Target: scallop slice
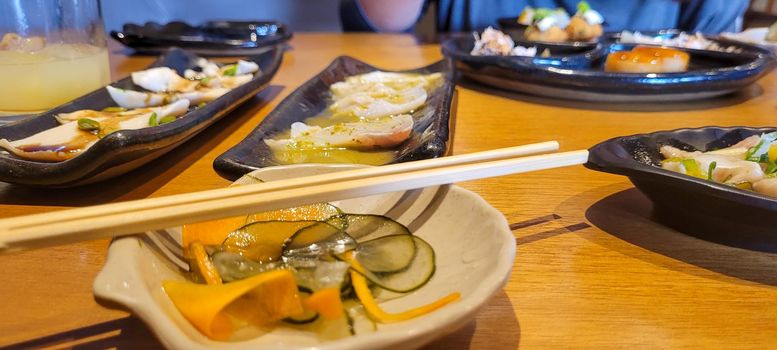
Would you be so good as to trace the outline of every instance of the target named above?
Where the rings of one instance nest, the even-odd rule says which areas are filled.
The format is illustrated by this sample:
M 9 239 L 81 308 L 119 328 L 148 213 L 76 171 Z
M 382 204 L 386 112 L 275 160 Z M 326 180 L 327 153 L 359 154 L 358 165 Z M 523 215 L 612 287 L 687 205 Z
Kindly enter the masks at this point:
M 397 115 L 407 113 L 413 111 L 424 104 L 428 96 L 426 90 L 420 87 L 413 88 L 400 91 L 384 87 L 383 89 L 353 93 L 347 96 L 337 100 L 329 107 L 335 116 L 350 115 L 358 117 L 362 119 L 373 119 L 393 115 Z
M 0 147 L 19 157 L 26 159 L 51 162 L 63 161 L 74 157 L 90 147 L 101 138 L 97 133 L 80 130 L 77 119 L 22 139 L 11 141 L 4 139 L 0 139 Z M 166 116 L 178 116 L 188 112 L 189 100 L 180 100 L 166 106 L 161 107 L 153 111 L 149 110 L 141 114 L 109 117 L 101 116 L 89 118 L 103 125 L 110 126 L 110 130 L 129 130 L 149 127 L 149 120 L 152 113 L 157 113 L 160 119 Z
M 105 87 L 113 100 L 120 106 L 126 108 L 137 108 L 157 106 L 167 103 L 170 99 L 169 95 L 165 94 L 146 92 L 141 92 L 116 88 L 110 85 Z
M 154 92 L 185 92 L 195 90 L 199 84 L 199 81 L 189 80 L 178 75 L 176 71 L 168 67 L 157 67 L 141 71 L 131 73 L 133 83 L 147 90 Z
M 336 100 L 354 93 L 368 91 L 385 87 L 397 90 L 403 90 L 418 87 L 429 89 L 440 81 L 442 77 L 442 73 L 434 73 L 425 75 L 376 71 L 369 73 L 348 77 L 345 81 L 332 84 L 330 88 Z
M 111 86 L 107 86 L 106 88 L 114 101 L 120 106 L 126 108 L 138 108 L 158 106 L 167 103 L 184 99 L 189 101 L 192 104 L 198 104 L 204 102 L 210 102 L 230 91 L 228 88 L 217 88 L 201 89 L 193 91 L 169 94 L 159 93 L 149 93 L 115 88 Z
M 80 110 L 68 113 L 61 113 L 55 116 L 58 121 L 62 124 L 84 118 L 99 118 L 126 117 L 140 115 L 145 115 L 149 116 L 153 113 L 155 113 L 160 117 L 171 115 L 180 115 L 186 112 L 187 103 L 183 110 L 181 112 L 181 108 L 184 104 L 179 101 L 174 103 L 158 107 L 142 108 L 132 109 L 124 111 L 108 112 L 110 111 Z
M 239 60 L 236 64 L 236 70 L 235 75 L 238 75 L 251 74 L 255 72 L 259 71 L 259 67 L 257 63 L 250 61 Z
M 281 150 L 290 148 L 309 149 L 343 148 L 369 150 L 369 149 L 394 147 L 406 140 L 410 136 L 414 122 L 412 116 L 405 114 L 370 120 L 366 120 L 350 123 L 341 123 L 326 127 L 310 126 L 300 122 L 292 124 L 290 138 L 277 140 L 265 139 L 264 142 L 272 149 Z

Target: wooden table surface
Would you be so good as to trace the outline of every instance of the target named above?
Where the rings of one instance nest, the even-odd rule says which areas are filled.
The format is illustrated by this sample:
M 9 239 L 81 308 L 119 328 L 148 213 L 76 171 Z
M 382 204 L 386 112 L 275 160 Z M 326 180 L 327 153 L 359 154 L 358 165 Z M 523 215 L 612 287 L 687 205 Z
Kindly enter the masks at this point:
M 666 228 L 650 219 L 651 203 L 624 178 L 576 167 L 462 183 L 463 187 L 476 191 L 504 214 L 515 229 L 517 255 L 510 280 L 477 317 L 464 328 L 432 344 L 429 348 L 490 349 L 569 347 L 582 348 L 777 348 L 777 255 L 734 248 L 696 239 Z M 213 159 L 245 137 L 280 100 L 340 55 L 349 55 L 386 69 L 405 69 L 425 65 L 442 58 L 438 45 L 418 43 L 411 36 L 363 34 L 311 34 L 297 33 L 272 84 L 255 99 L 172 152 L 135 171 L 110 181 L 73 190 L 41 190 L 0 183 L 0 218 L 73 207 L 220 188 L 229 184 L 212 170 Z M 745 91 L 732 96 L 685 104 L 638 105 L 583 103 L 510 94 L 468 84 L 458 86 L 458 101 L 453 153 L 458 154 L 547 140 L 559 140 L 562 150 L 584 149 L 611 137 L 659 130 L 710 125 L 774 126 L 777 112 L 777 73 L 772 73 Z M 104 262 L 108 241 L 104 240 L 0 256 L 0 346 L 28 347 L 155 348 L 160 346 L 142 322 L 114 306 L 100 304 L 91 293 L 92 282 Z M 112 42 L 113 79 L 118 79 L 146 66 L 153 58 L 129 56 Z

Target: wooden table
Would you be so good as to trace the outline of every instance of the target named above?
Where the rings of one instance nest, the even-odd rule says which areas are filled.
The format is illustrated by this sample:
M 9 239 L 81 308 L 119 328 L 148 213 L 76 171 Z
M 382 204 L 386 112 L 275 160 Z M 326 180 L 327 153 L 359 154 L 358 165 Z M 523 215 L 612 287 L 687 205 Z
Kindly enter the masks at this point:
M 471 324 L 434 344 L 429 348 L 488 349 L 573 347 L 586 348 L 633 347 L 658 348 L 762 348 L 777 347 L 777 255 L 721 246 L 684 235 L 649 220 L 651 205 L 625 178 L 591 171 L 580 166 L 459 184 L 477 192 L 505 214 L 514 229 L 518 252 L 509 282 Z M 175 194 L 223 187 L 229 184 L 212 170 L 213 159 L 247 135 L 280 100 L 340 55 L 349 55 L 387 69 L 405 69 L 427 64 L 442 58 L 438 45 L 420 45 L 410 36 L 355 34 L 299 34 L 295 36 L 271 87 L 259 94 L 258 98 L 162 158 L 117 179 L 73 190 L 41 190 L 0 184 L 0 218 L 56 210 L 61 208 Z M 752 88 L 737 95 L 683 105 L 614 105 L 568 102 L 505 93 L 469 85 L 459 86 L 454 152 L 458 154 L 553 139 L 560 141 L 563 150 L 586 148 L 610 137 L 657 130 L 708 125 L 774 126 L 777 103 L 777 74 L 772 73 Z M 149 348 L 160 347 L 146 327 L 127 312 L 102 306 L 93 298 L 90 285 L 103 264 L 108 241 L 104 240 L 4 256 L 0 256 L 0 346 L 15 344 L 20 348 L 83 345 L 89 348 Z M 118 79 L 147 65 L 153 58 L 128 56 L 112 43 L 113 78 Z

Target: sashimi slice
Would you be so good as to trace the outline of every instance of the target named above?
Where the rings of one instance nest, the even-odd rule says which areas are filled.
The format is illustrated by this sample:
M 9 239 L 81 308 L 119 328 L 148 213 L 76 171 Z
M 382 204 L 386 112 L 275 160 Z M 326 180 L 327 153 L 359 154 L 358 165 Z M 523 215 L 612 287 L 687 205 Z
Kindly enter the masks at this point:
M 412 132 L 413 122 L 412 116 L 404 114 L 395 116 L 349 123 L 341 123 L 326 127 L 310 126 L 300 122 L 292 124 L 290 138 L 277 140 L 265 139 L 264 141 L 270 148 L 282 150 L 288 148 L 308 149 L 337 148 L 363 149 L 388 148 L 398 145 L 407 139 Z

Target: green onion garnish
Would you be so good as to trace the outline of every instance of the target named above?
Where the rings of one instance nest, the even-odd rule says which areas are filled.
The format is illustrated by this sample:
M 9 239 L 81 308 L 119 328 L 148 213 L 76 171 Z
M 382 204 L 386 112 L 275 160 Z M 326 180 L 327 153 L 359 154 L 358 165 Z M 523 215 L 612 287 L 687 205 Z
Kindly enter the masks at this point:
M 92 119 L 86 118 L 81 118 L 77 120 L 78 127 L 79 129 L 85 131 L 92 131 L 99 130 L 100 128 L 100 124 L 99 122 Z

